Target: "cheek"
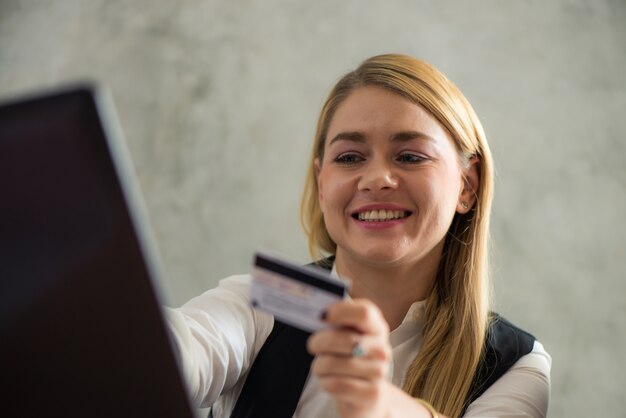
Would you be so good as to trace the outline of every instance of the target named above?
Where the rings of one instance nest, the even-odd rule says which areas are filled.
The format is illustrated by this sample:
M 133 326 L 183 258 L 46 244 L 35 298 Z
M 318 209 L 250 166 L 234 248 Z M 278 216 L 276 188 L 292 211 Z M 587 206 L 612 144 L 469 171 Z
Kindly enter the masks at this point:
M 326 213 L 331 210 L 339 210 L 346 205 L 351 195 L 350 190 L 352 186 L 350 180 L 338 175 L 330 170 L 322 170 L 318 178 L 318 198 L 322 212 Z
M 424 183 L 422 191 L 416 198 L 422 201 L 422 209 L 431 213 L 424 215 L 435 217 L 437 224 L 445 224 L 452 219 L 455 213 L 458 200 L 458 191 L 461 184 L 457 181 L 453 181 L 452 173 L 447 173 L 443 176 L 434 176 L 430 178 Z
M 324 214 L 327 210 L 326 203 L 327 205 L 327 192 L 328 190 L 326 177 L 323 171 L 318 176 L 318 199 L 320 207 Z

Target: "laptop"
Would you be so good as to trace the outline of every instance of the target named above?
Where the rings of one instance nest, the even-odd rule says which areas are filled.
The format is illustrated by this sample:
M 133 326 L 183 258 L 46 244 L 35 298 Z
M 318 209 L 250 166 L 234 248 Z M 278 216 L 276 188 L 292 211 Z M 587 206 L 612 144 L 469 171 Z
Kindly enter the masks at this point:
M 0 417 L 191 417 L 195 415 L 179 370 L 161 309 L 163 276 L 129 157 L 108 92 L 101 86 L 82 85 L 11 100 L 0 106 Z

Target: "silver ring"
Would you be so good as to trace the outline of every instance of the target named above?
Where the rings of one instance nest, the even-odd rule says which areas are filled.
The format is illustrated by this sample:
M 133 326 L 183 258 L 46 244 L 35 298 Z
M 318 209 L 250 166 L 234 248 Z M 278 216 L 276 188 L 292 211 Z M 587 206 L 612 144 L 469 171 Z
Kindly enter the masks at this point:
M 355 357 L 364 357 L 366 354 L 366 352 L 362 345 L 362 343 L 360 339 L 356 344 L 351 353 L 352 356 Z

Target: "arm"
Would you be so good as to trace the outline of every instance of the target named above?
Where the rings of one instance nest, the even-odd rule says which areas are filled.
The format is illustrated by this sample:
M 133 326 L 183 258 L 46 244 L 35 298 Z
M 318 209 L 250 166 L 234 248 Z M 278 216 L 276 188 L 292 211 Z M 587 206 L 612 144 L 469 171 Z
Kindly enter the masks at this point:
M 174 346 L 183 375 L 195 404 L 202 407 L 211 406 L 223 392 L 233 387 L 249 367 L 273 327 L 273 318 L 251 309 L 248 303 L 249 276 L 236 276 L 221 281 L 218 287 L 208 291 L 177 309 L 166 308 L 166 314 Z

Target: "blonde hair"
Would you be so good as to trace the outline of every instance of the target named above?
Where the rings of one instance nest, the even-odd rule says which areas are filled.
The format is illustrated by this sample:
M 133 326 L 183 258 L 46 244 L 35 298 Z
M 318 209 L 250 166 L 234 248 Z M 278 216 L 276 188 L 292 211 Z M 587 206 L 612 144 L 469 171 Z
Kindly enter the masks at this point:
M 422 398 L 433 404 L 437 410 L 451 417 L 458 417 L 466 406 L 466 400 L 472 389 L 472 382 L 481 357 L 487 329 L 490 300 L 489 263 L 488 257 L 489 223 L 493 189 L 493 167 L 491 155 L 482 126 L 470 104 L 457 87 L 432 65 L 406 55 L 388 54 L 369 58 L 356 69 L 339 80 L 330 93 L 321 111 L 301 204 L 301 220 L 309 241 L 309 249 L 315 260 L 336 252 L 336 245 L 328 234 L 319 203 L 314 159 L 323 160 L 325 141 L 329 125 L 338 107 L 356 88 L 373 85 L 388 89 L 425 108 L 449 131 L 455 143 L 461 162 L 466 164 L 473 156 L 479 159 L 479 183 L 474 207 L 465 215 L 456 214 L 448 232 L 436 282 L 426 304 L 422 346 L 407 372 L 404 389 L 413 396 Z

